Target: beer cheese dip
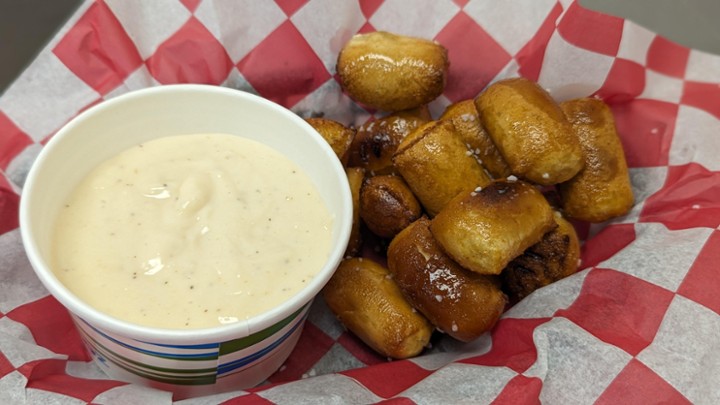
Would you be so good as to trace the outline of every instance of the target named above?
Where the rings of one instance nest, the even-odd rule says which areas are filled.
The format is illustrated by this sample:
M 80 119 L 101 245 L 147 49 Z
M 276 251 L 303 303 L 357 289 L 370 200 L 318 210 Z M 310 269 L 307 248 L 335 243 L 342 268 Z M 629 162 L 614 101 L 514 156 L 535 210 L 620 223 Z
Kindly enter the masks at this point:
M 53 241 L 53 270 L 60 281 L 77 296 L 96 309 L 119 319 L 144 326 L 177 329 L 212 327 L 244 320 L 272 308 L 297 293 L 320 271 L 329 255 L 333 219 L 312 182 L 292 161 L 273 149 L 253 140 L 226 134 L 198 134 L 165 137 L 138 145 L 104 162 L 88 175 L 73 192 L 59 215 Z

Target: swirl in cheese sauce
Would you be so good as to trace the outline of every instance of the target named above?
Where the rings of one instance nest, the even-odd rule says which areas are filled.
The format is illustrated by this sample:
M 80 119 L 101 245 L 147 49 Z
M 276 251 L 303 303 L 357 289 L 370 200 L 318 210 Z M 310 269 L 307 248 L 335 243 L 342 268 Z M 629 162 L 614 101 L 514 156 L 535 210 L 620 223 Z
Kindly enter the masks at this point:
M 321 269 L 329 255 L 333 219 L 312 182 L 294 163 L 280 153 L 258 142 L 227 134 L 197 134 L 165 137 L 136 146 L 104 162 L 88 175 L 74 191 L 59 215 L 53 242 L 53 269 L 60 281 L 81 299 L 98 310 L 122 320 L 145 326 L 176 329 L 212 327 L 247 319 L 272 308 L 300 291 Z

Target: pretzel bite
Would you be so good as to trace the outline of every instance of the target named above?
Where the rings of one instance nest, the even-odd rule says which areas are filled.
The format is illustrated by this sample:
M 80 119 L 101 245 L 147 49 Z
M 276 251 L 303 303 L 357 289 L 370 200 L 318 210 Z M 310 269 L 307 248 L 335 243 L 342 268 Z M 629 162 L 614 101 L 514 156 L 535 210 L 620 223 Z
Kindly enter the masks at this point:
M 515 175 L 540 185 L 551 185 L 567 181 L 579 172 L 583 164 L 581 148 L 569 122 L 558 105 L 545 90 L 532 81 L 522 78 L 501 80 L 491 85 L 474 100 L 480 116 L 491 138 Z
M 369 175 L 384 174 L 392 174 L 396 172 L 392 162 L 392 156 L 403 139 L 412 131 L 421 125 L 429 121 L 431 117 L 427 105 L 415 109 L 398 112 L 376 120 L 368 122 L 359 127 L 356 135 L 350 147 L 348 165 L 366 168 Z
M 363 168 L 346 168 L 346 173 L 350 187 L 353 204 L 353 220 L 349 242 L 344 256 L 354 256 L 359 253 L 363 242 L 361 230 L 360 203 L 360 192 L 363 182 L 365 171 Z
M 436 42 L 424 39 L 399 35 L 380 31 L 364 34 L 358 34 L 352 37 L 340 51 L 337 61 L 337 70 L 341 85 L 351 98 L 372 108 L 391 112 L 415 108 L 428 103 L 438 97 L 444 89 L 449 65 L 446 48 Z
M 386 238 L 391 238 L 414 221 L 419 218 L 422 213 L 422 207 L 403 179 L 398 176 L 388 175 L 370 177 L 365 180 L 361 189 L 360 200 L 360 214 L 368 229 L 378 236 Z
M 541 192 L 531 185 L 522 181 L 496 181 L 480 190 L 461 194 L 448 203 L 442 211 L 432 220 L 430 228 L 433 235 L 446 253 L 465 268 L 481 274 L 499 274 L 512 259 L 520 255 L 523 251 L 541 240 L 544 234 L 556 226 L 553 215 L 553 210 Z
M 536 290 L 575 273 L 578 267 L 580 255 L 580 246 L 577 234 L 572 224 L 562 217 L 559 212 L 555 212 L 555 220 L 557 227 L 544 235 L 541 241 L 530 247 L 521 255 L 511 261 L 506 268 L 502 271 L 503 289 L 511 298 L 513 302 L 517 302 Z
M 482 275 L 465 270 L 442 251 L 429 230 L 430 220 L 421 218 L 399 233 L 392 241 L 388 250 L 388 267 L 399 287 L 412 306 L 426 316 L 431 323 L 454 338 L 466 342 L 473 340 L 493 327 L 504 310 L 508 299 L 499 287 L 499 280 L 494 276 Z
M 571 123 L 582 147 L 585 166 L 577 175 L 568 181 L 559 185 L 558 189 L 565 214 L 572 218 L 592 222 L 602 222 L 627 213 L 634 203 L 634 199 L 623 148 L 617 133 L 612 113 L 609 107 L 601 100 L 593 98 L 583 98 L 562 103 L 561 107 Z
M 355 136 L 355 130 L 344 126 L 343 124 L 333 120 L 322 118 L 307 118 L 306 121 L 326 140 L 343 164 L 347 163 L 347 158 L 346 154 Z
M 472 152 L 482 165 L 494 179 L 499 179 L 506 178 L 512 174 L 508 165 L 495 146 L 492 140 L 483 125 L 481 121 L 473 100 L 466 100 L 449 105 L 440 117 L 441 120 L 450 120 L 453 124 L 468 149 Z
M 399 146 L 393 158 L 395 166 L 430 216 L 437 214 L 448 201 L 463 191 L 469 191 L 479 186 L 484 186 L 491 181 L 483 168 L 467 149 L 451 121 L 431 121 L 420 127 L 407 136 Z
M 323 296 L 329 308 L 347 328 L 373 349 L 384 356 L 399 359 L 411 357 L 418 354 L 428 345 L 433 329 L 432 325 L 419 313 L 415 311 L 403 296 L 387 269 L 372 260 L 360 258 L 345 259 L 323 290 Z

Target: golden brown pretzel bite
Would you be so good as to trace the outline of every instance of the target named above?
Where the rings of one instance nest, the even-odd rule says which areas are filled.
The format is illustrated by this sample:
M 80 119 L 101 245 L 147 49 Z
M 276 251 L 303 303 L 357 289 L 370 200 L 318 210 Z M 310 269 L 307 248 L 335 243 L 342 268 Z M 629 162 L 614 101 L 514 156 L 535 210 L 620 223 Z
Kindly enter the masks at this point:
M 385 238 L 391 238 L 421 216 L 422 208 L 415 196 L 401 177 L 393 175 L 381 175 L 367 178 L 362 185 L 360 197 L 360 214 L 368 229 L 378 236 Z
M 363 240 L 361 230 L 360 203 L 360 192 L 365 174 L 365 170 L 362 168 L 352 167 L 354 168 L 346 168 L 346 173 L 350 187 L 353 204 L 353 220 L 349 242 L 344 256 L 355 256 L 360 252 Z
M 499 274 L 513 258 L 517 257 L 527 248 L 540 241 L 544 234 L 556 226 L 553 216 L 553 210 L 543 195 L 534 186 L 522 181 L 496 181 L 479 190 L 460 194 L 446 205 L 443 209 L 432 221 L 430 230 L 445 252 L 464 267 L 481 274 Z
M 430 120 L 430 114 L 426 105 L 415 109 L 398 112 L 376 120 L 368 122 L 359 127 L 356 135 L 350 147 L 348 165 L 366 168 L 369 176 L 396 173 L 392 161 L 392 156 L 403 139 L 416 128 Z
M 564 211 L 569 217 L 590 222 L 601 222 L 627 213 L 634 203 L 634 199 L 623 148 L 617 133 L 611 109 L 601 100 L 593 98 L 583 98 L 562 103 L 561 107 L 571 123 L 582 147 L 585 166 L 575 177 L 558 186 Z
M 558 226 L 543 236 L 542 240 L 524 251 L 523 254 L 512 260 L 502 272 L 503 289 L 511 298 L 515 302 L 522 299 L 537 289 L 543 287 L 575 273 L 578 267 L 580 255 L 580 246 L 577 234 L 572 224 L 562 217 L 559 212 L 555 212 L 555 220 Z
M 467 342 L 475 339 L 493 327 L 502 313 L 508 300 L 499 287 L 499 281 L 496 277 L 482 275 L 465 270 L 442 251 L 429 230 L 430 221 L 426 218 L 421 218 L 399 233 L 392 241 L 388 250 L 388 267 L 398 285 L 409 302 L 430 320 L 432 324 L 456 339 Z
M 441 120 L 451 120 L 460 136 L 468 148 L 479 160 L 482 165 L 490 174 L 495 179 L 504 179 L 512 174 L 508 165 L 496 147 L 483 125 L 481 121 L 473 100 L 469 99 L 449 105 L 440 117 Z
M 342 163 L 344 164 L 348 161 L 346 154 L 355 136 L 355 130 L 344 126 L 343 124 L 333 120 L 322 118 L 307 118 L 306 121 L 326 140 Z
M 578 173 L 583 164 L 581 148 L 569 122 L 558 105 L 545 90 L 532 81 L 522 78 L 501 80 L 491 85 L 475 99 L 475 104 L 485 126 L 494 143 L 515 175 L 541 185 L 552 185 L 568 180 Z
M 470 153 L 456 131 L 452 121 L 431 121 L 420 127 L 407 136 L 399 146 L 393 158 L 395 166 L 431 217 L 439 212 L 446 203 L 462 191 L 469 191 L 479 186 L 484 186 L 491 181 L 483 168 Z
M 432 325 L 419 313 L 413 309 L 403 296 L 387 269 L 376 262 L 361 258 L 353 258 L 344 260 L 323 290 L 323 296 L 328 306 L 343 324 L 370 347 L 385 356 L 400 359 L 417 355 L 428 345 L 433 329 Z
M 351 98 L 370 107 L 386 111 L 397 111 L 415 108 L 428 103 L 438 97 L 444 89 L 448 67 L 447 50 L 435 41 L 383 32 L 373 32 L 353 36 L 340 51 L 337 61 L 337 69 L 342 87 Z

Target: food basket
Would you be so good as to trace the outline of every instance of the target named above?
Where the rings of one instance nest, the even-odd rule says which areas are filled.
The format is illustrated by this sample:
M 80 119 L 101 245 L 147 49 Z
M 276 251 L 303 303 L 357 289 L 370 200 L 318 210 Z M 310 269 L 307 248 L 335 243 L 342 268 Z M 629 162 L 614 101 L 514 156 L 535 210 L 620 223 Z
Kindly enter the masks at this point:
M 26 174 L 44 143 L 67 121 L 91 105 L 135 89 L 174 83 L 204 83 L 246 90 L 282 104 L 303 117 L 325 117 L 356 126 L 381 113 L 363 108 L 342 92 L 335 74 L 335 61 L 340 48 L 354 33 L 381 30 L 436 40 L 449 50 L 450 68 L 446 91 L 429 105 L 431 113 L 437 117 L 449 103 L 474 97 L 493 81 L 520 75 L 539 82 L 557 101 L 584 96 L 599 96 L 611 106 L 627 158 L 636 202 L 629 215 L 601 224 L 577 224 L 583 242 L 581 272 L 537 291 L 507 311 L 492 331 L 466 345 L 440 335 L 419 358 L 391 362 L 373 352 L 339 324 L 321 300 L 315 301 L 297 347 L 279 371 L 257 388 L 180 401 L 184 403 L 546 403 L 720 403 L 720 278 L 716 272 L 720 249 L 720 57 L 678 45 L 629 21 L 587 10 L 574 0 L 519 2 L 467 1 L 428 1 L 421 4 L 397 1 L 334 1 L 324 0 L 241 2 L 218 0 L 172 0 L 147 2 L 101 0 L 85 2 L 0 99 L 0 403 L 172 403 L 172 394 L 107 378 L 90 360 L 66 310 L 40 285 L 23 251 L 17 217 L 20 194 Z

